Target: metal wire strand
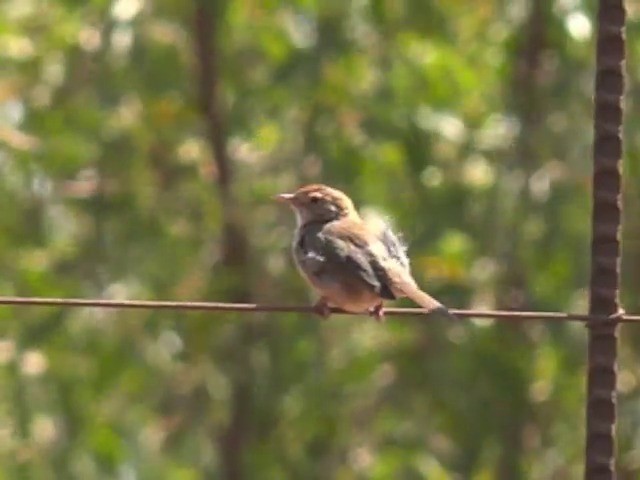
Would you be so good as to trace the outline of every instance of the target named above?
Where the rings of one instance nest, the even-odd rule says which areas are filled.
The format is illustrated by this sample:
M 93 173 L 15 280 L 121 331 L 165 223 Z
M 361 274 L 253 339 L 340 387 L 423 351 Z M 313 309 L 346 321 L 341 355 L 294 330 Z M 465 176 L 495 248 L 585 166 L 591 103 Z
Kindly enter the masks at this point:
M 0 300 L 0 305 L 13 306 L 88 308 L 132 309 L 189 311 L 239 312 L 252 313 L 262 312 L 269 313 L 316 313 L 312 306 L 266 305 L 242 303 L 135 300 L 117 300 L 65 298 L 27 297 L 3 296 Z M 451 309 L 451 313 L 461 318 L 480 318 L 515 321 L 541 320 L 546 321 L 578 321 L 582 322 L 593 321 L 631 323 L 640 322 L 640 315 L 621 313 L 610 317 L 575 313 L 549 312 Z M 385 316 L 415 316 L 424 315 L 425 311 L 419 308 L 385 308 Z M 358 315 L 333 308 L 332 313 L 350 315 Z

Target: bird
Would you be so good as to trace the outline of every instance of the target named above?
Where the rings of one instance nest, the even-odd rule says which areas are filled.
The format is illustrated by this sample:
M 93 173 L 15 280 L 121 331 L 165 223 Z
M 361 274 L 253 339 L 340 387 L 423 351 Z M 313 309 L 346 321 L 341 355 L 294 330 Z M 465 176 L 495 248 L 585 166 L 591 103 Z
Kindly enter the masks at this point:
M 326 319 L 334 307 L 350 313 L 367 313 L 378 321 L 384 320 L 384 301 L 408 297 L 430 313 L 439 312 L 450 318 L 455 318 L 444 305 L 421 289 L 413 278 L 405 246 L 387 224 L 378 227 L 364 221 L 356 209 L 352 200 L 344 192 L 323 184 L 310 184 L 298 188 L 295 192 L 276 195 L 275 199 L 290 206 L 294 211 L 297 223 L 292 244 L 292 254 L 298 270 L 320 297 L 314 306 L 314 311 Z

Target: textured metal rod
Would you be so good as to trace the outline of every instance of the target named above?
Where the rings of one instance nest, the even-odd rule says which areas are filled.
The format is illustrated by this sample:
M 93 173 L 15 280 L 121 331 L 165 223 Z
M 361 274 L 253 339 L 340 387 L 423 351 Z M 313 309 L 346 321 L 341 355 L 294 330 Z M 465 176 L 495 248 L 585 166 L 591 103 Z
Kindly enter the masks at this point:
M 593 194 L 590 296 L 590 315 L 613 315 L 619 312 L 620 254 L 622 155 L 622 126 L 623 110 L 625 42 L 624 36 L 625 12 L 623 0 L 599 0 L 596 62 L 593 162 Z M 586 419 L 585 480 L 612 480 L 616 478 L 615 462 L 616 434 L 615 430 L 617 403 L 616 397 L 618 326 L 615 322 L 589 322 L 587 397 Z

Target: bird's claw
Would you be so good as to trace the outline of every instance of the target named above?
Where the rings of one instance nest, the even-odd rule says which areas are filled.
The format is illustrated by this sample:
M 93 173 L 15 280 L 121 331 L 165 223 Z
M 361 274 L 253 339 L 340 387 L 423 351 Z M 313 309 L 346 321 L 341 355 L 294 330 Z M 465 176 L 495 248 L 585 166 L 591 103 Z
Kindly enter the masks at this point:
M 314 312 L 325 320 L 329 318 L 332 312 L 330 306 L 325 298 L 321 298 L 314 304 L 313 308 Z
M 384 307 L 382 303 L 380 303 L 372 307 L 369 311 L 369 315 L 373 317 L 377 322 L 384 322 L 385 319 L 384 314 Z

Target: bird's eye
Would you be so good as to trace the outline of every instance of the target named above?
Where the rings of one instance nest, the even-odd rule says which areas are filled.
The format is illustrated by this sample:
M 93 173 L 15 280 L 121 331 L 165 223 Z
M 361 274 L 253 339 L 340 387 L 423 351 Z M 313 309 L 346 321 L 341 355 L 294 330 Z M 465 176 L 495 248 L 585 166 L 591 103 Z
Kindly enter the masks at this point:
M 311 198 L 310 196 L 310 202 L 313 204 L 318 204 L 320 201 L 320 197 L 316 196 L 312 196 Z

